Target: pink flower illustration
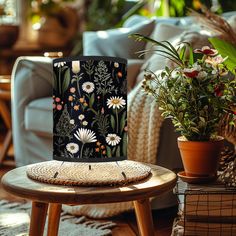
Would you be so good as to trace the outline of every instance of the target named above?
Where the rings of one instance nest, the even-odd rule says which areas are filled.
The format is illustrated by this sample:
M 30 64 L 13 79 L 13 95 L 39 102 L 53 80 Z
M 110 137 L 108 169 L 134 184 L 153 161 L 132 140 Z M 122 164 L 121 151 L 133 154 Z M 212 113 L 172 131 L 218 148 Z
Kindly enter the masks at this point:
M 71 89 L 70 87 L 70 92 L 73 93 L 77 90 L 73 87 Z
M 60 102 L 62 100 L 58 97 L 56 97 L 55 100 L 56 102 Z
M 59 104 L 56 106 L 57 110 L 61 110 L 62 109 L 62 105 Z

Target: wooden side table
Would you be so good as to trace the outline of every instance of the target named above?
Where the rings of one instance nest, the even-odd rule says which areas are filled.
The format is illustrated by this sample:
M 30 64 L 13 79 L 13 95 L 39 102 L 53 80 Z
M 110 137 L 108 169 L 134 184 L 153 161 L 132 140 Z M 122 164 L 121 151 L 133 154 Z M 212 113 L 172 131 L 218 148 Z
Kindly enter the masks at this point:
M 7 133 L 4 139 L 2 148 L 0 151 L 0 165 L 1 165 L 5 158 L 12 143 L 12 137 L 11 120 L 11 116 L 10 111 L 9 104 L 11 100 L 11 77 L 9 76 L 3 75 L 5 76 L 0 76 L 0 114 L 7 129 Z
M 75 205 L 81 204 L 108 203 L 133 201 L 139 230 L 141 236 L 154 236 L 153 224 L 149 198 L 153 197 L 170 190 L 176 185 L 176 174 L 165 168 L 153 165 L 150 165 L 152 172 L 150 177 L 140 182 L 119 187 L 78 187 L 46 184 L 29 179 L 26 174 L 26 167 L 17 168 L 5 174 L 2 179 L 2 183 L 5 190 L 15 195 L 32 200 L 32 206 L 30 228 L 29 236 L 42 236 L 46 219 L 48 207 L 49 205 L 48 224 L 47 236 L 56 236 L 58 232 L 61 208 L 62 204 L 68 204 Z

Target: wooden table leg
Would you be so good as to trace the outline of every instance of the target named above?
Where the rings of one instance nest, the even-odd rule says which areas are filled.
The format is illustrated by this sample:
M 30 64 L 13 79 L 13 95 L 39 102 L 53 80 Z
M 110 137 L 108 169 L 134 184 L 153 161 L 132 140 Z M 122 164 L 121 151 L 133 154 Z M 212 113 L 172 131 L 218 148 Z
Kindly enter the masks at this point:
M 48 227 L 47 236 L 57 236 L 58 234 L 59 225 L 60 219 L 61 210 L 62 206 L 61 204 L 51 203 L 50 202 L 49 208 L 48 225 Z
M 43 236 L 44 229 L 47 213 L 48 205 L 47 203 L 39 202 L 32 202 L 31 218 L 30 223 L 30 227 L 29 236 Z
M 133 202 L 134 204 L 136 216 L 138 226 L 139 230 L 140 236 L 154 236 L 154 230 L 152 216 L 150 204 L 149 199 L 144 199 L 142 200 L 138 200 Z
M 12 132 L 13 131 L 9 130 L 8 131 L 5 138 L 3 143 L 2 148 L 0 151 L 0 165 L 1 165 L 7 155 L 7 154 L 12 142 Z
M 2 150 L 0 152 L 0 165 L 1 165 L 3 161 L 6 156 L 12 142 L 12 138 L 11 123 L 11 117 L 9 109 L 7 106 L 5 101 L 0 100 L 0 114 L 8 130 L 8 131 L 3 143 Z

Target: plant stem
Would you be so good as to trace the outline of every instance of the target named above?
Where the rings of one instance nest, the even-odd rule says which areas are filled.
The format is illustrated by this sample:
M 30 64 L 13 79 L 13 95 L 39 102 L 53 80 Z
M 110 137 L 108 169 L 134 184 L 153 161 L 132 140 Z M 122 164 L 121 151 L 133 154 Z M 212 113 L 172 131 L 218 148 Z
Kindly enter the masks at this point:
M 83 142 L 80 153 L 80 158 L 82 158 L 83 150 L 84 144 Z
M 118 124 L 118 112 L 116 108 L 116 118 L 117 124 L 116 129 L 117 127 L 116 131 L 118 135 L 119 122 Z
M 59 94 L 61 95 L 62 94 L 61 87 L 61 67 L 59 67 Z
M 80 98 L 81 96 L 79 85 L 80 77 L 78 75 L 76 76 L 77 88 L 79 96 Z

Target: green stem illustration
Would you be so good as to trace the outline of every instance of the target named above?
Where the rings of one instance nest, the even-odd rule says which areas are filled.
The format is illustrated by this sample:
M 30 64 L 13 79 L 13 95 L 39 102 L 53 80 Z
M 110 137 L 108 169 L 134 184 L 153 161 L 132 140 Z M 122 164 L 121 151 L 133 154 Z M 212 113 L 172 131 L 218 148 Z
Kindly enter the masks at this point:
M 118 135 L 119 125 L 118 116 L 118 112 L 116 108 L 116 121 L 117 125 L 116 126 L 116 131 Z
M 82 158 L 83 150 L 84 144 L 83 142 L 80 153 L 80 158 Z
M 79 80 L 80 80 L 78 76 L 76 76 L 77 88 L 80 98 L 81 96 L 79 85 Z
M 61 87 L 61 67 L 59 67 L 59 94 L 61 95 L 62 94 Z

